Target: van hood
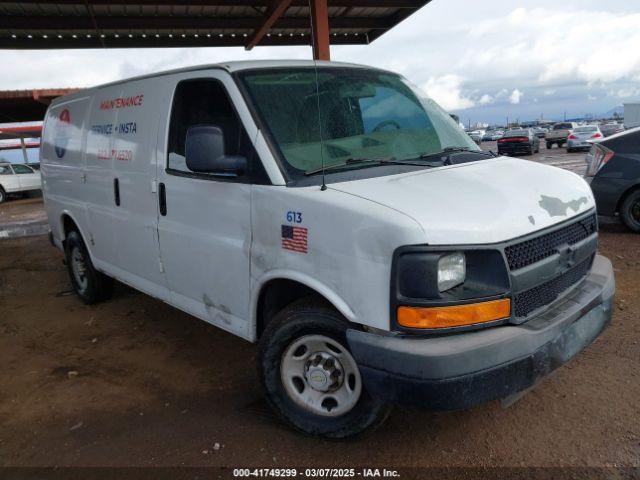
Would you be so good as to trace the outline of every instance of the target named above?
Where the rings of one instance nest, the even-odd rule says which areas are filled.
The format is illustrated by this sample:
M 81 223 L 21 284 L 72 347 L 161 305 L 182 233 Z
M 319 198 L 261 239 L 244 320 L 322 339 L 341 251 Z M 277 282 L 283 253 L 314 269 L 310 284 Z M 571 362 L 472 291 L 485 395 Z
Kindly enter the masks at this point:
M 581 177 L 571 172 L 531 161 L 505 157 L 404 174 L 331 184 L 330 188 L 384 205 L 414 219 L 422 228 L 426 236 L 425 242 L 434 245 L 471 244 L 488 244 L 509 240 L 559 223 L 594 208 L 595 204 L 590 187 Z

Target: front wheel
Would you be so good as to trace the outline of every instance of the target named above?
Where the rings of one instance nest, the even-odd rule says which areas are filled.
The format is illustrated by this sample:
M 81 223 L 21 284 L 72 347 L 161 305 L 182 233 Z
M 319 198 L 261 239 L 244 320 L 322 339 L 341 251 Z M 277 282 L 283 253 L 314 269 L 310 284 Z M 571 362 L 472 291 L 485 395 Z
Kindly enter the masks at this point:
M 550 142 L 546 142 L 546 148 L 548 149 L 552 149 L 553 145 L 554 144 Z
M 621 205 L 620 214 L 625 225 L 631 230 L 635 232 L 640 232 L 640 190 L 636 190 L 627 196 Z
M 371 397 L 364 388 L 357 363 L 349 351 L 346 340 L 347 322 L 338 312 L 321 302 L 310 298 L 296 302 L 277 314 L 267 327 L 260 341 L 258 360 L 258 371 L 267 400 L 272 407 L 283 420 L 295 428 L 307 434 L 333 438 L 344 438 L 354 436 L 377 427 L 387 418 L 390 409 L 387 405 Z
M 6 194 L 3 188 L 0 185 L 0 204 L 3 203 L 6 199 Z

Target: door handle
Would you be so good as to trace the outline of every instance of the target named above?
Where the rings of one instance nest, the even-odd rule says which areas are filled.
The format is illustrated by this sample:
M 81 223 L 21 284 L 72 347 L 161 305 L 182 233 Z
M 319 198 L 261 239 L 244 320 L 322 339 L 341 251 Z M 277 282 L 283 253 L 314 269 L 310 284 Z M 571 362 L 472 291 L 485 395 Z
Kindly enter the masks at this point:
M 115 178 L 113 183 L 114 185 L 114 198 L 116 206 L 120 206 L 120 195 L 119 182 L 118 178 Z
M 166 195 L 166 188 L 164 183 L 159 183 L 159 209 L 160 213 L 162 216 L 166 216 L 167 212 Z

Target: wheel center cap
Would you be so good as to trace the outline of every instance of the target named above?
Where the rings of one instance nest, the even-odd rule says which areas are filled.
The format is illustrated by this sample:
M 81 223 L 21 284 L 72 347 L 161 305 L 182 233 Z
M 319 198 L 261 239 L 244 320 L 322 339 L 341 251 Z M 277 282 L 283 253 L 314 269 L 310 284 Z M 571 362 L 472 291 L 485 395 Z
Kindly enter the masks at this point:
M 327 352 L 317 352 L 309 357 L 306 363 L 304 373 L 306 380 L 310 387 L 317 391 L 326 392 L 334 390 L 341 385 L 344 375 L 342 366 L 336 358 Z
M 319 390 L 326 390 L 328 386 L 329 380 L 328 376 L 323 369 L 319 368 L 313 368 L 308 371 L 306 376 L 309 383 L 314 389 Z

